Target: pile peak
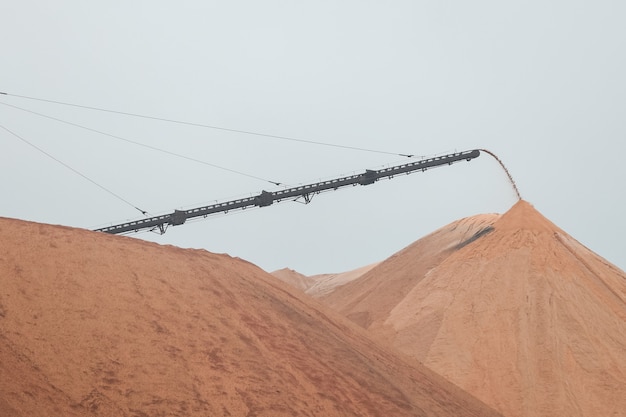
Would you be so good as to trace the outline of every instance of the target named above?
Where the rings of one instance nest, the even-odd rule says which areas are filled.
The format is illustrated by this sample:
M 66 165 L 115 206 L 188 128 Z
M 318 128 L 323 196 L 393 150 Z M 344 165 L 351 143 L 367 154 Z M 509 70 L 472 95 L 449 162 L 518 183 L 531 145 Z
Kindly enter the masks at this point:
M 545 217 L 528 202 L 524 200 L 519 200 L 516 204 L 511 207 L 507 212 L 502 215 L 494 225 L 494 229 L 503 231 L 512 230 L 525 230 L 549 232 L 552 233 L 561 231 L 561 229 Z
M 390 344 L 401 352 L 416 359 L 508 417 L 540 417 L 552 415 L 584 416 L 589 415 L 623 415 L 626 405 L 626 275 L 581 244 L 545 217 L 528 202 L 521 199 L 501 216 L 476 216 L 456 221 L 421 239 L 386 260 L 359 279 L 337 289 L 321 300 L 368 330 L 376 338 Z

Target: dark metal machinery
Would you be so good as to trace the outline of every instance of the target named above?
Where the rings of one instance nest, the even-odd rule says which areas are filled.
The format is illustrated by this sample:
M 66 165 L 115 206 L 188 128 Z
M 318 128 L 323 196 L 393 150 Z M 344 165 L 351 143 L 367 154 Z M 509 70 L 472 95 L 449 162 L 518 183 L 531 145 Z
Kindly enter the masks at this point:
M 188 219 L 203 217 L 213 214 L 251 207 L 265 207 L 287 199 L 295 200 L 302 198 L 305 203 L 309 203 L 314 195 L 325 191 L 336 190 L 341 187 L 372 184 L 383 178 L 390 178 L 402 174 L 408 174 L 418 171 L 425 171 L 430 168 L 446 165 L 450 165 L 456 162 L 465 160 L 470 161 L 480 155 L 480 150 L 470 150 L 421 160 L 377 170 L 367 170 L 363 173 L 275 191 L 263 191 L 257 196 L 233 200 L 187 210 L 176 210 L 172 213 L 128 222 L 116 225 L 95 229 L 98 231 L 113 234 L 121 234 L 148 230 L 164 233 L 169 225 L 176 226 L 184 224 Z

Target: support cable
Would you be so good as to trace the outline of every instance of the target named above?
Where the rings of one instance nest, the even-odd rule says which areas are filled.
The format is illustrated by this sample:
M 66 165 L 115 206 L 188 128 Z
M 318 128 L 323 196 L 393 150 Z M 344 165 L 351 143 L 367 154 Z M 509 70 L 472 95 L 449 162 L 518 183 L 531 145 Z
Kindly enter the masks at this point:
M 138 142 L 119 136 L 108 133 L 71 122 L 20 107 L 6 103 L 0 101 L 0 104 L 29 113 L 45 118 L 69 125 L 106 136 L 129 143 L 163 153 L 188 160 L 194 162 L 247 177 L 270 183 L 277 186 L 283 185 L 279 182 L 270 180 L 253 175 L 214 164 L 194 158 L 173 152 L 149 145 Z
M 345 145 L 343 145 L 284 136 L 276 135 L 244 130 L 223 127 L 193 122 L 172 119 L 114 110 L 91 106 L 82 105 L 59 101 L 0 92 L 2 95 L 43 102 L 86 109 L 134 117 L 184 125 L 206 128 L 210 129 L 256 136 L 270 138 L 279 140 L 296 142 L 322 146 L 332 147 L 359 151 L 400 156 L 410 158 L 414 156 L 413 154 L 406 154 Z
M 10 130 L 1 124 L 0 127 L 10 134 L 35 149 L 39 152 L 45 155 L 56 162 L 62 165 L 68 169 L 111 195 L 142 213 L 143 215 L 147 215 L 149 213 L 147 211 L 143 210 L 138 207 L 114 192 L 93 180 L 85 175 L 41 148 L 30 142 L 21 136 Z

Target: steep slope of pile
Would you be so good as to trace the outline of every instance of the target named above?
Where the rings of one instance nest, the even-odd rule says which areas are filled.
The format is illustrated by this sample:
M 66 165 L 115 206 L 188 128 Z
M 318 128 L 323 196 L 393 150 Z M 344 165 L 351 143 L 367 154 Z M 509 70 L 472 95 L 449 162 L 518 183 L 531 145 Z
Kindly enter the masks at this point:
M 392 416 L 466 416 L 495 415 L 494 411 L 424 367 L 399 358 L 371 342 L 357 326 L 310 300 L 249 263 L 223 255 L 156 245 L 148 242 L 80 230 L 0 218 L 0 412 L 13 417 L 67 415 L 121 417 L 162 416 Z
M 469 218 L 446 227 L 399 253 L 359 280 L 338 289 L 327 298 L 327 302 L 379 337 L 389 339 L 397 349 L 422 361 L 428 366 L 507 416 L 622 416 L 626 407 L 626 274 L 586 248 L 544 217 L 525 201 L 521 201 L 485 228 L 483 218 Z M 468 241 L 457 240 L 458 227 L 469 222 L 482 231 Z
M 4 336 L 0 334 L 0 416 L 5 417 L 38 416 L 65 416 L 69 417 L 92 416 L 88 408 L 71 400 L 65 393 L 51 385 L 43 372 L 22 353 Z
M 468 244 L 493 230 L 492 225 L 500 216 L 496 214 L 485 214 L 458 220 L 417 241 L 379 264 L 356 280 L 341 287 L 335 287 L 333 291 L 321 294 L 319 298 L 326 304 L 345 315 L 363 327 L 380 327 L 390 312 L 407 294 L 426 273 L 459 248 Z

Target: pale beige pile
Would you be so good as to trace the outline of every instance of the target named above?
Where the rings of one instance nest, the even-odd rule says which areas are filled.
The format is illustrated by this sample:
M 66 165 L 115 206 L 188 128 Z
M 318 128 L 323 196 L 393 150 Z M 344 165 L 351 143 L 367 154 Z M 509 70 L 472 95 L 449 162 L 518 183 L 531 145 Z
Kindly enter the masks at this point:
M 525 201 L 521 201 L 503 215 L 482 215 L 457 221 L 416 242 L 357 279 L 322 297 L 322 301 L 368 330 L 379 340 L 388 342 L 397 350 L 417 359 L 507 416 L 626 416 L 626 274 L 586 248 L 548 220 Z
M 313 297 L 318 298 L 322 297 L 331 293 L 338 287 L 346 284 L 357 279 L 378 265 L 378 263 L 374 263 L 354 270 L 340 273 L 332 273 L 307 276 L 289 268 L 285 268 L 272 272 L 271 274 L 282 281 L 287 283 L 303 291 L 307 294 Z

